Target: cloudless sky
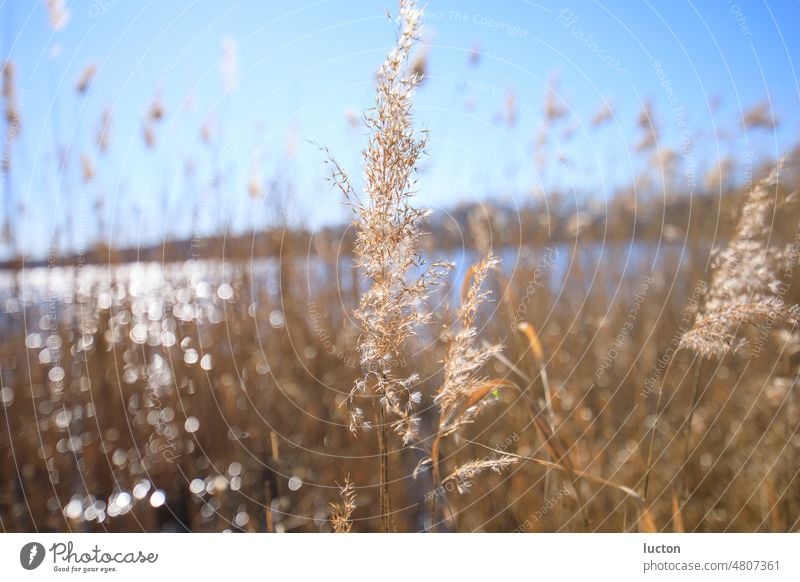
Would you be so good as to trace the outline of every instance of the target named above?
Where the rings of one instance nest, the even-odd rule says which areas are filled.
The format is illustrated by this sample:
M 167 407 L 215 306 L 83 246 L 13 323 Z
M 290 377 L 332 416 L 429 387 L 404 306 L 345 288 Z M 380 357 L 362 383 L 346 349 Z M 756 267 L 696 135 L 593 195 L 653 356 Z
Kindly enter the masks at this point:
M 222 223 L 235 233 L 276 221 L 283 212 L 291 222 L 314 227 L 347 219 L 339 196 L 327 186 L 322 144 L 358 176 L 358 151 L 364 144 L 364 130 L 347 119 L 373 104 L 374 74 L 394 39 L 395 28 L 384 11 L 397 12 L 394 2 L 329 0 L 281 2 L 124 2 L 117 0 L 64 3 L 69 19 L 58 31 L 49 23 L 45 3 L 7 0 L 0 4 L 1 52 L 14 63 L 22 132 L 11 147 L 12 171 L 4 186 L 2 204 L 24 248 L 41 256 L 57 232 L 61 245 L 85 244 L 100 235 L 111 244 L 151 243 L 166 237 L 201 234 Z M 631 182 L 652 159 L 652 152 L 634 151 L 643 133 L 635 121 L 645 102 L 651 101 L 661 147 L 681 152 L 682 130 L 691 131 L 691 155 L 701 176 L 722 159 L 731 156 L 742 173 L 747 150 L 758 159 L 775 157 L 795 145 L 800 125 L 800 89 L 795 62 L 800 58 L 799 2 L 600 2 L 569 0 L 562 2 L 432 0 L 427 4 L 426 31 L 420 49 L 426 53 L 426 78 L 416 97 L 415 117 L 430 133 L 431 144 L 420 181 L 420 203 L 439 210 L 492 197 L 517 206 L 557 189 L 579 192 L 580 204 L 603 204 L 615 187 Z M 549 85 L 555 87 L 556 103 L 568 113 L 548 127 L 545 163 L 535 163 L 535 141 L 545 124 L 544 105 Z M 777 129 L 742 129 L 742 114 L 762 101 L 781 122 Z M 235 47 L 238 82 L 226 92 L 220 71 L 223 44 Z M 164 106 L 164 118 L 153 125 L 154 146 L 146 147 L 141 121 L 156 98 Z M 97 151 L 96 138 L 104 111 L 111 110 L 108 153 Z M 247 187 L 255 163 L 268 190 L 262 198 L 252 199 Z M 76 81 L 91 62 L 98 68 L 86 94 L 75 92 Z M 599 128 L 590 121 L 605 101 L 613 105 L 614 118 Z M 95 168 L 91 184 L 81 180 L 81 156 Z M 678 127 L 676 109 L 684 110 L 687 128 Z M 514 119 L 508 118 L 508 97 L 513 94 Z M 210 129 L 210 145 L 200 138 L 204 126 Z

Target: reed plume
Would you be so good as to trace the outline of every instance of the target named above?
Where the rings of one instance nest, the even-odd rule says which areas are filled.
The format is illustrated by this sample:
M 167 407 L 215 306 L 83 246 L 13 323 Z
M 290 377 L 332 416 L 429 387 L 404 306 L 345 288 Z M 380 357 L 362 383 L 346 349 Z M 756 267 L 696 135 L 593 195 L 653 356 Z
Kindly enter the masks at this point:
M 445 336 L 446 350 L 443 366 L 443 382 L 434 398 L 440 409 L 439 435 L 443 436 L 453 433 L 460 427 L 473 421 L 478 406 L 483 399 L 473 402 L 475 396 L 480 394 L 489 381 L 487 377 L 482 377 L 479 372 L 490 358 L 502 348 L 498 345 L 482 348 L 475 345 L 477 335 L 476 318 L 480 306 L 488 297 L 490 292 L 480 290 L 490 269 L 497 265 L 498 261 L 490 252 L 485 258 L 472 267 L 464 283 L 462 294 L 462 301 L 457 313 L 460 329 Z
M 2 95 L 4 99 L 5 107 L 5 114 L 6 122 L 10 125 L 19 125 L 19 110 L 17 101 L 15 77 L 16 69 L 14 61 L 8 60 L 4 64 L 2 74 L 3 80 L 2 91 Z
M 488 457 L 482 459 L 470 461 L 458 467 L 449 475 L 443 480 L 443 484 L 453 482 L 460 493 L 467 493 L 472 486 L 474 478 L 485 472 L 490 470 L 499 474 L 504 469 L 517 462 L 518 459 L 509 455 L 502 455 L 494 458 Z
M 651 101 L 647 101 L 643 104 L 637 119 L 637 126 L 642 132 L 642 136 L 635 147 L 635 151 L 639 152 L 649 150 L 658 144 L 659 133 L 656 125 L 655 116 L 653 110 L 653 105 Z
M 11 170 L 11 146 L 18 137 L 20 130 L 20 108 L 17 100 L 17 96 L 15 78 L 16 69 L 13 61 L 8 60 L 3 64 L 2 75 L 2 94 L 4 105 L 5 117 L 7 124 L 5 139 L 6 144 L 5 155 L 3 155 L 0 164 L 3 173 L 6 174 Z
M 504 455 L 471 460 L 453 470 L 448 476 L 442 479 L 439 459 L 441 446 L 444 438 L 455 433 L 462 427 L 473 422 L 478 413 L 492 401 L 490 397 L 503 388 L 516 388 L 515 384 L 503 379 L 489 379 L 481 374 L 481 370 L 489 359 L 500 353 L 502 346 L 489 344 L 479 348 L 475 341 L 477 337 L 476 319 L 480 306 L 489 298 L 489 292 L 481 290 L 490 270 L 499 263 L 490 251 L 486 257 L 470 268 L 462 284 L 461 301 L 456 317 L 458 321 L 459 330 L 449 332 L 444 339 L 446 345 L 443 363 L 443 381 L 435 396 L 435 402 L 439 408 L 439 422 L 432 443 L 430 456 L 419 463 L 415 474 L 428 465 L 432 466 L 435 491 L 441 491 L 441 486 L 453 481 L 461 494 L 469 490 L 473 478 L 487 470 L 499 472 L 516 462 L 515 458 Z M 436 517 L 436 495 L 433 495 L 431 512 L 435 523 Z
M 567 116 L 568 110 L 563 104 L 562 98 L 559 94 L 559 77 L 557 73 L 552 73 L 548 82 L 547 90 L 544 109 L 544 116 L 548 123 L 552 123 Z
M 721 358 L 727 354 L 739 351 L 747 345 L 746 339 L 738 336 L 738 331 L 743 324 L 767 330 L 774 326 L 795 325 L 800 321 L 800 311 L 797 306 L 786 304 L 780 295 L 781 283 L 777 273 L 786 268 L 793 254 L 786 249 L 770 245 L 771 223 L 775 206 L 774 198 L 782 163 L 780 161 L 774 170 L 747 194 L 733 238 L 727 247 L 719 253 L 707 293 L 691 329 L 682 337 L 680 345 L 706 359 Z
M 364 116 L 370 134 L 367 147 L 363 153 L 365 202 L 360 200 L 343 169 L 334 163 L 333 180 L 345 195 L 356 216 L 356 236 L 354 247 L 357 264 L 371 285 L 361 297 L 355 315 L 362 327 L 358 347 L 364 376 L 354 384 L 349 401 L 352 405 L 355 394 L 371 392 L 380 396 L 380 406 L 393 418 L 392 425 L 407 443 L 415 437 L 418 421 L 411 410 L 419 397 L 412 390 L 418 379 L 414 374 L 403 377 L 397 372 L 404 342 L 415 333 L 415 327 L 429 320 L 430 314 L 423 306 L 432 284 L 442 276 L 445 265 L 439 264 L 426 268 L 418 246 L 421 224 L 428 212 L 411 205 L 416 165 L 426 146 L 426 138 L 418 135 L 413 126 L 411 112 L 413 92 L 419 78 L 407 71 L 409 52 L 419 37 L 422 12 L 412 2 L 402 1 L 399 17 L 400 32 L 396 45 L 379 70 L 375 108 Z M 351 428 L 369 427 L 362 410 L 351 405 Z
M 98 68 L 95 63 L 89 63 L 84 69 L 78 79 L 77 78 L 75 89 L 78 94 L 85 94 L 91 85 L 97 73 Z
M 744 112 L 742 116 L 742 124 L 745 129 L 762 129 L 774 131 L 780 125 L 780 121 L 776 116 L 772 103 L 768 101 L 762 101 Z
M 331 511 L 330 523 L 335 533 L 349 533 L 352 528 L 352 514 L 356 506 L 356 495 L 353 486 L 348 475 L 344 484 L 340 489 L 341 503 L 330 503 Z
M 65 0 L 46 0 L 46 6 L 48 14 L 48 20 L 51 27 L 54 31 L 60 30 L 66 26 L 70 20 L 70 12 Z
M 716 256 L 716 267 L 691 329 L 681 337 L 679 347 L 691 351 L 699 357 L 694 370 L 689 409 L 684 427 L 682 467 L 687 467 L 690 459 L 690 438 L 695 414 L 702 395 L 700 389 L 703 361 L 707 359 L 719 359 L 742 350 L 747 346 L 747 340 L 738 334 L 743 325 L 767 332 L 777 326 L 793 326 L 800 322 L 800 311 L 797 306 L 785 304 L 781 296 L 781 283 L 776 273 L 787 268 L 796 257 L 789 249 L 779 248 L 771 245 L 771 223 L 775 207 L 774 198 L 784 160 L 779 160 L 770 174 L 747 193 L 733 237 L 727 246 Z M 645 495 L 650 471 L 655 431 L 653 426 L 645 479 Z M 684 470 L 683 499 L 688 498 L 690 490 L 688 474 Z M 676 511 L 680 512 L 680 505 L 676 505 Z
M 383 531 L 388 531 L 388 426 L 392 427 L 407 444 L 416 438 L 419 420 L 414 410 L 422 395 L 414 389 L 418 381 L 418 374 L 403 375 L 400 364 L 404 343 L 415 334 L 416 327 L 427 322 L 431 315 L 424 305 L 431 288 L 445 273 L 447 266 L 439 263 L 426 267 L 419 248 L 420 227 L 428 212 L 412 205 L 416 167 L 428 141 L 414 129 L 412 114 L 412 96 L 421 78 L 409 67 L 409 53 L 420 37 L 422 12 L 413 2 L 402 0 L 398 19 L 399 32 L 396 43 L 378 72 L 375 107 L 364 115 L 369 134 L 368 144 L 363 153 L 365 201 L 359 198 L 344 170 L 333 160 L 333 181 L 342 191 L 355 214 L 356 234 L 354 249 L 357 265 L 370 283 L 354 314 L 362 329 L 358 345 L 363 376 L 354 384 L 348 398 L 351 430 L 371 427 L 361 408 L 354 405 L 355 395 L 371 393 L 378 397 L 378 421 L 381 464 L 381 518 Z
M 100 152 L 105 153 L 108 151 L 110 143 L 111 109 L 106 109 L 102 114 L 101 120 L 97 134 L 96 141 L 97 148 Z
M 592 118 L 590 122 L 592 127 L 599 127 L 612 120 L 614 116 L 614 108 L 612 103 L 605 99 L 604 98 L 597 111 Z

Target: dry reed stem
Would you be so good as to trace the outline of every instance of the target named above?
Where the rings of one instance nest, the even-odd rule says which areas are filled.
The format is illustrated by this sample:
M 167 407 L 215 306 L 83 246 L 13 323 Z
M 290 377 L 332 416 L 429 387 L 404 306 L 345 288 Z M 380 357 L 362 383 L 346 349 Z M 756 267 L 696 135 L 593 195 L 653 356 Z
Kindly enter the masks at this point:
M 684 431 L 683 456 L 682 473 L 683 471 L 683 489 L 682 494 L 685 499 L 689 494 L 688 474 L 689 450 L 693 420 L 699 402 L 700 396 L 699 387 L 702 375 L 703 359 L 699 357 L 694 364 L 695 368 L 692 385 L 690 401 L 690 407 Z
M 541 466 L 558 470 L 571 475 L 577 478 L 586 480 L 599 485 L 612 488 L 621 492 L 633 500 L 643 509 L 644 499 L 631 488 L 617 483 L 599 476 L 567 466 L 561 463 L 552 462 L 547 460 L 529 456 L 518 455 L 507 451 L 502 451 L 478 442 L 467 439 L 464 440 L 469 443 L 483 448 L 500 455 L 524 461 L 532 462 Z
M 555 432 L 555 416 L 552 404 L 552 396 L 546 371 L 546 364 L 543 349 L 537 333 L 533 325 L 523 321 L 516 325 L 516 329 L 525 335 L 528 340 L 539 373 L 539 377 L 541 381 L 547 415 L 551 430 Z
M 354 251 L 358 265 L 370 283 L 354 314 L 362 329 L 358 345 L 364 376 L 356 382 L 348 397 L 351 430 L 368 429 L 370 424 L 354 401 L 356 394 L 372 393 L 378 396 L 378 440 L 380 464 L 381 531 L 389 531 L 388 450 L 389 425 L 402 437 L 404 446 L 416 439 L 419 421 L 414 409 L 421 396 L 414 388 L 418 381 L 416 373 L 403 377 L 398 374 L 403 345 L 415 332 L 416 327 L 429 322 L 430 314 L 424 307 L 430 288 L 439 282 L 448 267 L 442 263 L 426 268 L 419 249 L 420 225 L 428 213 L 411 205 L 417 163 L 426 146 L 426 138 L 417 136 L 411 116 L 413 91 L 421 79 L 408 64 L 410 51 L 420 36 L 422 13 L 411 0 L 401 0 L 398 21 L 399 31 L 396 44 L 378 71 L 375 108 L 364 115 L 369 134 L 368 144 L 363 153 L 365 201 L 356 194 L 347 174 L 334 160 L 332 177 L 355 213 L 356 233 Z
M 482 377 L 480 371 L 493 354 L 501 350 L 498 345 L 481 348 L 474 344 L 477 335 L 476 318 L 479 309 L 490 293 L 480 290 L 490 270 L 498 263 L 490 251 L 485 258 L 470 267 L 462 283 L 461 300 L 456 316 L 460 328 L 447 333 L 444 339 L 446 346 L 443 364 L 443 383 L 436 392 L 435 401 L 439 408 L 439 420 L 432 444 L 430 458 L 422 461 L 432 464 L 434 489 L 438 490 L 442 484 L 439 461 L 439 455 L 442 439 L 454 433 L 464 426 L 473 422 L 475 417 L 486 402 L 487 397 L 502 388 L 513 387 L 510 382 Z M 436 499 L 433 495 L 431 509 L 434 523 L 436 519 Z
M 672 512 L 672 517 L 673 531 L 676 533 L 684 533 L 684 528 L 681 505 L 681 502 L 674 486 L 673 486 L 671 494 Z

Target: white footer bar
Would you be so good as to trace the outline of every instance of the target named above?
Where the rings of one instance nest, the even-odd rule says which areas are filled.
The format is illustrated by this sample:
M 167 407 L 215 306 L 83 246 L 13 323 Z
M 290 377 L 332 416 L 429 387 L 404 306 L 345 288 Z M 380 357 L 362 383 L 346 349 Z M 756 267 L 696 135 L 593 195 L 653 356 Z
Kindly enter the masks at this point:
M 800 580 L 800 537 L 796 534 L 393 534 L 283 534 L 1 534 L 0 539 L 0 570 L 3 580 L 92 580 L 139 581 L 146 577 L 184 576 L 186 581 L 250 579 L 255 573 L 261 580 L 298 580 L 406 582 L 445 579 L 488 582 L 514 580 L 610 580 L 621 582 L 632 580 Z

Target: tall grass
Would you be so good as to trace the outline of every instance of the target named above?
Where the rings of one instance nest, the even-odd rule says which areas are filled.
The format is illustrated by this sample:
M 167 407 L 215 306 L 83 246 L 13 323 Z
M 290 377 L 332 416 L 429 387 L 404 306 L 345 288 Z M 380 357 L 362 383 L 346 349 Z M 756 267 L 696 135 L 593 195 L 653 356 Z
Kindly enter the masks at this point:
M 257 154 L 246 185 L 253 197 L 283 196 L 271 227 L 242 242 L 196 235 L 189 260 L 129 264 L 116 260 L 94 268 L 63 252 L 64 268 L 7 266 L 0 318 L 0 528 L 12 531 L 796 531 L 800 519 L 798 361 L 798 288 L 792 277 L 798 258 L 796 207 L 790 194 L 798 186 L 797 152 L 760 170 L 765 177 L 752 191 L 721 174 L 714 183 L 725 189 L 725 206 L 708 197 L 685 203 L 675 191 L 669 217 L 682 236 L 667 239 L 660 208 L 638 210 L 633 192 L 619 194 L 606 221 L 554 200 L 551 216 L 532 203 L 511 222 L 502 204 L 477 206 L 441 219 L 415 204 L 416 176 L 428 139 L 414 124 L 413 97 L 429 64 L 426 49 L 418 46 L 424 13 L 411 1 L 402 1 L 397 16 L 397 41 L 378 72 L 374 107 L 365 113 L 367 141 L 358 186 L 333 159 L 333 178 L 350 204 L 355 235 L 300 232 L 281 219 L 291 177 L 266 181 Z M 169 111 L 158 94 L 147 107 L 140 129 L 147 148 Z M 7 132 L 19 128 L 12 64 L 6 63 L 3 74 Z M 648 103 L 639 118 L 643 151 L 657 147 L 655 113 Z M 103 157 L 76 156 L 86 182 L 102 180 Z M 99 153 L 109 150 L 112 112 L 103 112 L 94 136 Z M 566 116 L 553 88 L 545 99 L 548 123 L 557 124 Z M 710 212 L 720 213 L 721 238 L 711 240 L 703 223 Z M 82 96 L 95 72 L 88 66 L 75 88 Z M 55 1 L 50 19 L 63 26 L 65 8 Z M 458 265 L 441 260 L 464 246 Z M 13 246 L 14 208 L 5 214 Z M 511 96 L 505 121 L 514 123 L 516 109 Z M 597 115 L 598 125 L 613 115 L 607 105 Z M 211 131 L 203 133 L 204 147 L 215 150 Z M 708 266 L 710 243 L 722 248 Z M 104 257 L 121 249 L 97 248 Z M 216 177 L 207 190 L 219 195 Z M 632 231 L 647 234 L 632 244 Z

